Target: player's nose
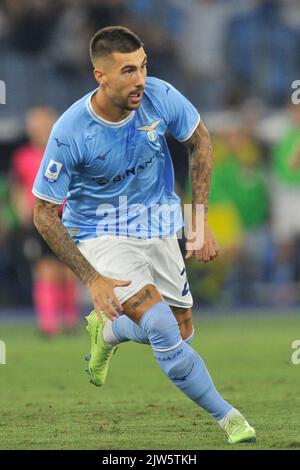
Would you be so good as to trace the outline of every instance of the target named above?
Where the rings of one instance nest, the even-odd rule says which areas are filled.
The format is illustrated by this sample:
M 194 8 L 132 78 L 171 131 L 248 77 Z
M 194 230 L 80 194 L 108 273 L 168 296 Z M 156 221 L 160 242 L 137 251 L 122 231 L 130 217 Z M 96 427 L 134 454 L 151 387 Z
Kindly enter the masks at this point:
M 144 71 L 138 71 L 138 73 L 136 75 L 136 80 L 135 84 L 136 88 L 138 88 L 143 89 L 145 84 L 145 76 L 143 72 Z

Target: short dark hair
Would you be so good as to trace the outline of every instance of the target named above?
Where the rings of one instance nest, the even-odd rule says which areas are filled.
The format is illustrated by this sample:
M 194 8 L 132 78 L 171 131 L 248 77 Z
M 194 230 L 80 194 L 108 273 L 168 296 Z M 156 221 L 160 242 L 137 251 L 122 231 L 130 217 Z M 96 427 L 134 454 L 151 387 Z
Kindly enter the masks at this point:
M 107 56 L 115 52 L 128 53 L 133 52 L 142 47 L 143 47 L 143 43 L 139 37 L 134 33 L 126 27 L 118 26 L 109 26 L 111 27 L 106 27 L 99 30 L 94 34 L 90 42 L 90 57 L 93 64 L 97 58 Z

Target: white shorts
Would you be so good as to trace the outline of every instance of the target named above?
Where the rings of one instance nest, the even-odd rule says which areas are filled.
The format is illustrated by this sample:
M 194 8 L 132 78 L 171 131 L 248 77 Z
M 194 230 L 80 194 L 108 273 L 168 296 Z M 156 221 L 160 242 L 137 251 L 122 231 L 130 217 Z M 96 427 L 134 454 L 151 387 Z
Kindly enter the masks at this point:
M 131 284 L 126 287 L 118 287 L 114 290 L 121 304 L 123 303 L 149 283 L 154 285 L 169 305 L 181 308 L 192 308 L 193 302 L 187 279 L 185 265 L 182 257 L 177 238 L 161 239 L 157 238 L 147 239 L 139 239 L 123 237 L 103 236 L 98 238 L 82 241 L 76 244 L 80 251 L 93 267 L 102 275 L 119 280 L 132 280 Z

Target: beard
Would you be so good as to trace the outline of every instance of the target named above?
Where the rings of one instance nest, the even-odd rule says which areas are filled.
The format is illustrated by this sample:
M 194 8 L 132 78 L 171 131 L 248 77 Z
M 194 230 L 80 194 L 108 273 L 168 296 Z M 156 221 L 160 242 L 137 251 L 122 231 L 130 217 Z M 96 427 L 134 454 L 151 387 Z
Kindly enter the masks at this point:
M 112 103 L 123 112 L 129 112 L 138 109 L 141 103 L 144 90 L 143 90 L 139 92 L 139 97 L 129 95 L 126 97 L 122 97 L 119 95 L 114 94 L 116 95 L 110 97 Z
M 136 103 L 131 103 L 127 101 L 127 102 L 124 109 L 128 111 L 131 111 L 137 109 L 140 105 L 141 103 L 140 102 Z

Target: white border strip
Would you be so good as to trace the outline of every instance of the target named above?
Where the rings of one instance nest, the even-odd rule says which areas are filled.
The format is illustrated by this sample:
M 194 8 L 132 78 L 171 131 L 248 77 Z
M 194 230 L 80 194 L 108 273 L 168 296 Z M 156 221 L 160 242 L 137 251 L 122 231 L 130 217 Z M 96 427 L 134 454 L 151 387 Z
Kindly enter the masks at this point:
M 199 116 L 198 114 L 198 119 L 196 123 L 188 134 L 184 139 L 179 140 L 177 139 L 179 142 L 184 142 L 190 138 L 199 124 L 201 120 L 200 114 Z
M 154 351 L 159 352 L 168 352 L 173 350 L 180 346 L 182 344 L 183 340 L 181 339 L 176 345 L 166 349 L 159 349 L 153 348 Z
M 32 189 L 32 192 L 35 196 L 48 202 L 53 202 L 51 203 L 59 204 L 59 205 L 63 203 L 65 199 L 59 201 L 56 199 L 49 197 L 51 196 L 46 196 L 38 192 L 34 189 Z
M 127 117 L 120 121 L 116 122 L 112 122 L 105 119 L 100 116 L 96 113 L 95 112 L 92 107 L 91 100 L 92 97 L 95 92 L 91 92 L 93 93 L 87 98 L 86 103 L 87 109 L 89 113 L 97 122 L 101 123 L 110 127 L 115 127 L 113 128 L 121 127 L 129 122 L 133 117 L 135 113 L 134 109 Z

